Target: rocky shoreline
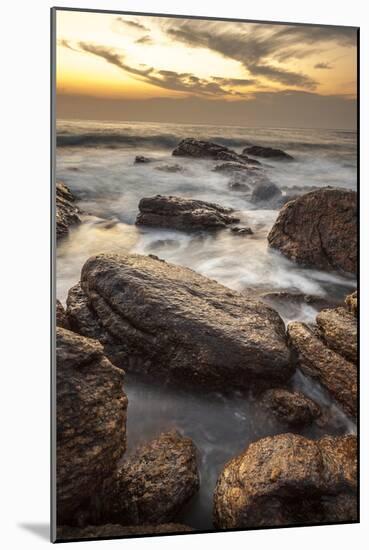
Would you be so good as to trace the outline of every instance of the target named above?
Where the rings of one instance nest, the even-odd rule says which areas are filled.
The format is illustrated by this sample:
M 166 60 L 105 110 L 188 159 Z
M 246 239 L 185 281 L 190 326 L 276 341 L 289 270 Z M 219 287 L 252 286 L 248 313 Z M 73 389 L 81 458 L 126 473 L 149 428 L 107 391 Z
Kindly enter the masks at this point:
M 295 373 L 300 372 L 317 384 L 344 413 L 355 421 L 357 400 L 357 292 L 348 295 L 344 303 L 321 303 L 314 325 L 293 321 L 286 326 L 273 305 L 279 300 L 307 300 L 307 297 L 281 296 L 274 292 L 259 298 L 235 291 L 188 268 L 168 262 L 152 255 L 111 253 L 92 256 L 83 264 L 80 281 L 69 290 L 66 307 L 57 301 L 57 482 L 58 538 L 62 540 L 192 531 L 192 527 L 182 523 L 182 513 L 200 489 L 199 455 L 193 440 L 173 429 L 139 446 L 133 454 L 126 454 L 126 424 L 130 409 L 125 390 L 125 373 L 139 374 L 145 380 L 200 392 L 252 392 L 265 414 L 278 419 L 285 432 L 256 440 L 221 468 L 214 493 L 213 528 L 224 529 L 350 521 L 357 521 L 356 476 L 357 444 L 355 435 L 332 436 L 329 432 L 315 441 L 300 434 L 304 427 L 317 423 L 324 427 L 324 415 L 318 403 L 292 386 Z M 268 236 L 269 246 L 299 264 L 356 274 L 356 193 L 327 187 L 290 198 L 264 175 L 262 164 L 251 156 L 293 161 L 290 155 L 280 150 L 250 145 L 241 154 L 215 143 L 186 138 L 173 150 L 173 156 L 214 160 L 214 170 L 224 175 L 235 192 L 245 192 L 259 207 L 280 208 L 280 213 Z M 236 210 L 214 203 L 175 196 L 143 197 L 138 206 L 137 225 L 203 232 L 226 231 L 251 238 L 252 228 L 242 227 Z M 82 223 L 70 189 L 59 183 L 57 187 L 57 238 L 66 238 L 70 227 Z M 152 159 L 137 155 L 134 164 L 149 165 Z M 174 174 L 183 168 L 177 165 L 163 171 Z

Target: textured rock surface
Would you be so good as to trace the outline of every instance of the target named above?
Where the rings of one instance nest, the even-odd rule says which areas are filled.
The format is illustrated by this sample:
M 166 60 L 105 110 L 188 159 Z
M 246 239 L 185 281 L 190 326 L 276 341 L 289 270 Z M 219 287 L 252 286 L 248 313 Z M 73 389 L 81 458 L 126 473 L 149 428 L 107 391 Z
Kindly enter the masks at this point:
M 156 195 L 158 196 L 144 198 L 139 201 L 139 213 L 136 220 L 136 225 L 146 225 L 178 229 L 185 229 L 189 230 L 196 229 L 217 230 L 239 221 L 237 217 L 232 214 L 233 210 L 229 208 L 225 208 L 217 204 L 196 200 L 187 199 L 179 197 Z
M 240 155 L 228 148 L 212 142 L 194 139 L 192 138 L 186 138 L 181 141 L 173 151 L 172 154 L 175 156 L 210 159 L 217 160 L 255 164 L 254 162 L 245 155 Z
M 255 381 L 283 381 L 289 378 L 293 372 L 286 343 L 284 325 L 279 315 L 267 306 L 227 288 L 187 268 L 167 263 L 155 257 L 136 255 L 113 255 L 97 255 L 89 259 L 82 269 L 81 285 L 89 304 L 103 327 L 120 346 L 126 346 L 128 358 L 125 368 L 147 373 L 179 383 L 184 382 L 196 386 L 231 388 L 247 388 Z
M 347 307 L 350 312 L 356 316 L 357 316 L 357 291 L 354 292 L 346 297 L 345 302 Z
M 326 521 L 342 521 L 342 516 L 347 513 L 343 520 L 356 519 L 348 516 L 356 515 L 356 507 L 352 505 L 356 500 L 356 459 L 357 449 L 355 436 L 332 437 L 327 436 L 317 441 L 309 440 L 299 435 L 282 434 L 264 438 L 252 444 L 242 453 L 228 462 L 219 476 L 214 497 L 214 519 L 216 527 L 223 529 L 268 526 L 288 525 L 298 523 L 318 523 Z
M 124 452 L 126 443 L 126 435 L 125 431 L 127 400 L 123 390 L 123 371 L 114 367 L 104 355 L 100 343 L 83 337 L 63 328 L 57 328 L 57 344 L 56 348 L 57 364 L 56 370 L 57 374 L 57 510 L 58 524 L 78 524 L 84 508 L 88 509 L 90 499 L 95 497 L 106 479 L 111 476 Z
M 137 164 L 144 164 L 149 163 L 153 161 L 154 160 L 150 158 L 142 155 L 137 155 L 135 158 L 134 163 Z
M 352 273 L 356 273 L 357 265 L 357 192 L 331 188 L 324 188 L 317 191 L 313 191 L 287 203 L 281 210 L 275 223 L 268 236 L 269 245 L 278 250 L 289 258 L 297 262 L 323 269 L 334 269 Z
M 81 223 L 81 220 L 79 216 L 80 211 L 79 210 L 74 203 L 74 196 L 66 185 L 61 182 L 56 182 L 56 233 L 57 239 L 67 236 L 69 231 L 69 227 Z
M 282 422 L 292 427 L 302 427 L 310 424 L 321 415 L 320 407 L 315 402 L 300 392 L 283 389 L 270 389 L 263 393 L 261 400 L 261 405 Z
M 56 300 L 56 325 L 63 328 L 70 329 L 70 327 L 68 319 L 65 310 L 63 306 L 59 300 Z
M 337 352 L 349 361 L 356 363 L 357 359 L 357 318 L 344 307 L 340 307 L 335 309 L 326 309 L 321 311 L 317 316 L 316 321 L 319 328 L 321 336 L 328 346 L 328 347 Z
M 114 476 L 109 497 L 104 499 L 102 503 L 102 516 L 112 522 L 118 521 L 127 525 L 154 524 L 165 523 L 174 519 L 189 499 L 195 494 L 199 487 L 199 480 L 197 468 L 196 449 L 191 439 L 172 431 L 161 435 L 145 445 L 138 448 L 135 454 L 125 460 Z
M 100 538 L 133 536 L 161 534 L 170 534 L 192 532 L 192 528 L 186 525 L 173 523 L 166 523 L 168 524 L 150 525 L 140 525 L 126 526 L 118 524 L 92 525 L 81 528 L 77 527 L 62 526 L 58 528 L 57 534 L 58 540 L 79 539 L 85 539 Z
M 254 146 L 247 147 L 243 150 L 243 154 L 257 156 L 265 158 L 277 159 L 284 160 L 293 160 L 292 156 L 280 149 L 270 147 L 266 147 L 254 145 Z
M 342 406 L 346 413 L 352 416 L 356 416 L 357 388 L 357 371 L 356 366 L 342 357 L 337 353 L 327 347 L 323 341 L 307 326 L 303 323 L 297 322 L 288 323 L 287 332 L 290 343 L 295 352 L 296 365 L 307 375 L 312 377 L 319 381 L 321 385 L 325 387 L 334 399 Z

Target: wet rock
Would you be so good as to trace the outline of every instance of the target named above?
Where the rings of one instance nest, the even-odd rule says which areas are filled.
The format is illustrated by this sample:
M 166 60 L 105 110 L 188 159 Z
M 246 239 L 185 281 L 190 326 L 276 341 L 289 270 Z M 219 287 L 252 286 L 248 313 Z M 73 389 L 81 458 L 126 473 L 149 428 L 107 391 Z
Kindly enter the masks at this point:
M 145 164 L 149 163 L 153 161 L 154 160 L 150 158 L 142 155 L 139 155 L 135 157 L 134 164 Z
M 223 228 L 228 225 L 240 221 L 233 213 L 232 208 L 226 208 L 214 203 L 177 197 L 157 195 L 153 197 L 147 197 L 140 200 L 139 207 L 139 213 L 136 220 L 136 225 L 146 225 L 184 230 L 185 229 L 189 230 L 200 229 L 215 230 Z
M 174 156 L 219 160 L 249 164 L 256 164 L 245 155 L 240 155 L 228 148 L 212 142 L 194 139 L 195 138 L 187 138 L 182 140 L 172 152 Z
M 296 262 L 322 269 L 330 269 L 341 270 L 351 273 L 356 273 L 357 263 L 357 215 L 356 192 L 341 189 L 323 188 L 318 191 L 314 191 L 289 202 L 282 208 L 276 221 L 268 236 L 269 245 Z
M 260 295 L 261 299 L 274 308 L 279 308 L 284 306 L 287 308 L 291 305 L 301 306 L 304 305 L 310 306 L 318 310 L 336 307 L 339 303 L 336 299 L 328 297 L 323 297 L 316 295 L 305 294 L 300 292 L 276 291 L 278 292 L 267 292 Z
M 239 174 L 247 176 L 250 172 L 253 172 L 257 169 L 251 168 L 247 165 L 243 163 L 239 162 L 225 162 L 214 167 L 213 171 L 219 173 L 226 175 Z M 254 161 L 259 165 L 258 161 Z
M 255 146 L 247 147 L 243 150 L 243 154 L 248 155 L 256 156 L 266 158 L 282 160 L 293 160 L 292 156 L 280 149 L 270 147 L 266 147 L 254 145 Z
M 91 310 L 116 344 L 118 349 L 125 347 L 127 356 L 123 367 L 176 383 L 192 385 L 196 387 L 245 388 L 261 380 L 272 382 L 289 379 L 295 369 L 290 365 L 289 351 L 286 345 L 284 324 L 279 315 L 266 305 L 227 288 L 187 268 L 167 263 L 154 256 L 102 254 L 89 259 L 82 268 L 81 286 Z
M 280 421 L 291 427 L 304 427 L 314 422 L 321 414 L 320 408 L 317 404 L 302 393 L 280 388 L 282 389 L 272 389 L 268 390 L 263 394 L 260 402 L 262 407 L 268 411 Z
M 287 332 L 290 343 L 295 352 L 295 356 L 296 366 L 305 374 L 312 377 L 318 381 L 342 407 L 346 413 L 351 416 L 356 416 L 357 396 L 357 371 L 356 366 L 342 357 L 337 353 L 327 347 L 325 343 L 304 323 L 296 322 L 288 323 Z
M 357 291 L 354 292 L 346 297 L 345 302 L 346 305 L 348 309 L 353 315 L 357 316 Z
M 199 479 L 197 467 L 196 448 L 190 438 L 181 436 L 178 432 L 173 431 L 163 434 L 145 445 L 139 447 L 133 455 L 126 459 L 116 473 L 108 487 L 112 487 L 110 494 L 102 502 L 103 516 L 111 522 L 120 522 L 128 525 L 153 524 L 167 523 L 173 520 L 199 488 Z
M 136 525 L 126 526 L 118 524 L 92 525 L 86 526 L 82 528 L 78 527 L 62 526 L 57 529 L 57 537 L 58 541 L 74 539 L 88 539 L 101 538 L 134 536 L 168 534 L 192 532 L 194 530 L 189 526 L 177 523 L 165 523 L 167 524 L 149 525 Z
M 278 186 L 266 178 L 264 180 L 259 182 L 255 187 L 252 193 L 251 197 L 251 201 L 255 203 L 270 201 L 271 199 L 275 199 L 281 196 L 281 191 Z
M 156 170 L 169 173 L 173 173 L 184 172 L 185 168 L 177 164 L 172 164 L 174 165 L 162 165 L 155 167 Z
M 58 326 L 56 351 L 57 363 L 56 371 L 57 377 L 57 476 L 57 524 L 78 524 L 82 521 L 83 509 L 89 509 L 89 503 L 100 490 L 106 479 L 110 478 L 125 450 L 126 444 L 126 419 L 127 399 L 123 390 L 123 371 L 113 366 L 103 353 L 103 348 L 99 342 L 83 337 Z
M 355 513 L 351 504 L 356 498 L 356 476 L 357 448 L 355 436 L 332 437 L 327 436 L 315 442 L 295 434 L 283 434 L 264 438 L 252 444 L 242 453 L 228 462 L 219 476 L 214 497 L 214 521 L 217 528 L 223 529 L 317 523 L 342 520 L 343 512 L 349 516 Z M 353 517 L 344 517 L 347 522 Z M 341 504 L 336 510 L 337 503 Z
M 56 182 L 56 233 L 57 239 L 67 236 L 71 226 L 80 224 L 81 220 L 79 216 L 80 211 L 74 203 L 75 198 L 68 187 L 63 182 Z
M 252 229 L 249 227 L 240 227 L 236 226 L 231 228 L 231 231 L 236 234 L 242 236 L 248 235 L 252 235 L 253 233 Z
M 322 310 L 317 316 L 316 321 L 319 328 L 321 337 L 330 348 L 338 353 L 351 362 L 357 363 L 357 318 L 344 307 Z
M 249 185 L 244 182 L 243 179 L 238 177 L 238 174 L 234 174 L 230 179 L 228 183 L 228 187 L 232 190 L 237 191 L 247 192 L 251 190 L 250 189 Z
M 63 328 L 70 329 L 70 327 L 68 319 L 65 310 L 63 306 L 59 300 L 56 300 L 56 326 L 62 327 Z

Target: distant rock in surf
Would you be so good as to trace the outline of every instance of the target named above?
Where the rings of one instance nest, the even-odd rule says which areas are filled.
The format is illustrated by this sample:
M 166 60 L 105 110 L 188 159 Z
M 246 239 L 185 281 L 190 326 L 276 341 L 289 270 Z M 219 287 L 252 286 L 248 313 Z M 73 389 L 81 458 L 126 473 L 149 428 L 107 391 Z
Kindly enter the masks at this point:
M 160 165 L 154 168 L 156 169 L 156 170 L 169 173 L 173 173 L 184 172 L 185 170 L 185 168 L 184 167 L 179 165 L 180 164 L 175 164 L 169 165 L 171 164 L 168 164 L 164 165 Z
M 357 267 L 357 193 L 349 190 L 327 187 L 301 196 L 289 202 L 282 208 L 274 225 L 268 235 L 269 245 L 296 262 L 321 269 L 338 270 L 350 273 L 356 273 Z
M 135 157 L 134 164 L 146 164 L 152 162 L 153 160 L 152 158 L 146 157 L 142 155 L 138 155 Z
M 184 384 L 198 388 L 220 388 L 224 390 L 247 388 L 260 382 L 270 384 L 288 380 L 294 372 L 286 342 L 284 324 L 278 314 L 267 306 L 219 284 L 187 268 L 165 262 L 155 257 L 136 255 L 102 255 L 88 259 L 82 270 L 81 285 L 89 313 L 93 318 L 90 333 L 87 321 L 90 317 L 83 314 L 78 326 L 78 306 L 74 307 L 73 328 L 83 333 L 96 334 L 97 327 L 102 327 L 102 343 L 106 342 L 106 331 L 110 339 L 104 350 L 118 364 L 116 356 L 121 357 L 121 364 L 124 369 L 144 374 L 179 385 Z
M 75 198 L 68 187 L 62 182 L 56 182 L 56 233 L 57 239 L 67 236 L 71 226 L 80 224 L 81 220 L 79 216 L 80 211 L 76 205 L 74 204 Z
M 257 183 L 252 193 L 251 198 L 251 202 L 257 203 L 269 201 L 272 199 L 274 200 L 282 195 L 281 191 L 278 186 L 268 179 L 266 178 L 258 183 Z
M 232 150 L 226 147 L 209 141 L 199 140 L 192 138 L 186 138 L 181 141 L 173 151 L 172 154 L 175 156 L 198 158 L 228 161 L 232 161 L 247 164 L 259 164 L 258 162 L 247 157 L 247 155 L 239 154 Z
M 199 229 L 214 230 L 221 229 L 230 224 L 238 222 L 240 219 L 232 214 L 233 209 L 220 206 L 220 205 L 199 200 L 195 200 L 178 197 L 156 195 L 156 196 L 142 198 L 139 203 L 139 213 L 136 219 L 136 224 L 185 230 L 192 230 Z
M 232 233 L 242 236 L 248 235 L 252 235 L 253 233 L 252 229 L 249 227 L 245 227 L 237 226 L 231 228 Z
M 228 462 L 219 476 L 214 495 L 214 519 L 215 527 L 221 529 L 235 529 L 280 526 L 326 522 L 353 521 L 357 520 L 357 441 L 355 436 L 348 435 L 339 437 L 325 436 L 315 442 L 299 435 L 287 433 L 263 438 L 249 445 L 245 451 Z
M 247 147 L 243 150 L 242 154 L 256 156 L 264 158 L 284 160 L 294 160 L 292 156 L 280 149 L 276 149 L 271 147 L 266 147 L 254 145 L 253 146 Z

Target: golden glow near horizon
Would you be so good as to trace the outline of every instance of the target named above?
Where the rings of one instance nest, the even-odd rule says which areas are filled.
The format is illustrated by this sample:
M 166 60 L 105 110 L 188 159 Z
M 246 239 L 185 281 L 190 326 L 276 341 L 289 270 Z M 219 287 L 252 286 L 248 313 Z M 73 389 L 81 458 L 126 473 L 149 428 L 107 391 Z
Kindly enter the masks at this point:
M 67 11 L 57 11 L 57 92 L 63 94 L 74 94 L 98 97 L 143 99 L 159 97 L 171 98 L 192 96 L 231 101 L 249 98 L 258 93 L 291 90 L 328 95 L 354 97 L 356 93 L 356 30 L 340 27 L 330 28 L 198 20 Z

